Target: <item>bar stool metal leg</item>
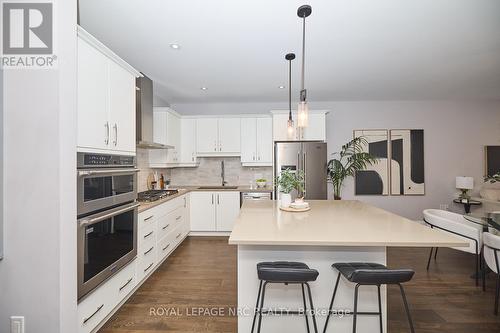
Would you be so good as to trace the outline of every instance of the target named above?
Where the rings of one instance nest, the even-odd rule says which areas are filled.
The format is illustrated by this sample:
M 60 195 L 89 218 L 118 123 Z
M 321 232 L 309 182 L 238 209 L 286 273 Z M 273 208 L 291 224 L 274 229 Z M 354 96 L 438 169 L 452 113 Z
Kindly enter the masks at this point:
M 356 333 L 357 315 L 358 291 L 360 285 L 358 284 L 357 283 L 355 287 L 354 300 L 353 319 L 353 333 Z
M 311 310 L 311 314 L 313 322 L 314 330 L 315 333 L 318 333 L 317 324 L 314 311 L 315 308 L 314 308 L 312 296 L 311 290 L 309 285 L 307 282 L 303 284 L 305 284 L 307 288 L 309 297 L 309 301 Z
M 498 315 L 499 298 L 500 292 L 500 271 L 497 276 L 496 287 L 495 297 L 494 314 L 497 315 Z
M 255 324 L 258 311 L 260 297 L 261 295 L 261 293 L 263 282 L 261 279 L 259 286 L 258 295 L 256 303 L 255 309 L 252 325 L 251 333 L 255 332 L 254 331 Z
M 408 305 L 405 292 L 403 286 L 400 284 L 398 284 L 400 288 L 401 293 L 403 300 L 409 324 L 411 333 L 415 333 L 411 316 Z
M 383 333 L 383 328 L 382 313 L 381 296 L 380 285 L 377 285 L 378 297 L 379 316 L 379 319 L 380 333 Z
M 268 282 L 266 280 L 263 285 L 261 297 L 260 303 L 259 314 L 258 328 L 257 332 L 260 333 L 261 329 L 262 315 L 263 306 L 264 302 L 265 294 L 266 287 Z
M 426 269 L 429 270 L 430 264 L 430 263 L 432 256 L 434 248 L 432 246 L 431 248 L 428 260 L 427 267 Z
M 302 294 L 304 309 L 304 314 L 306 322 L 307 330 L 308 333 L 310 333 L 310 329 L 309 324 L 307 313 L 307 308 L 305 294 L 304 288 L 304 284 L 303 283 L 301 284 Z
M 328 314 L 326 319 L 325 324 L 323 331 L 323 333 L 326 333 L 327 327 L 331 313 L 333 306 L 335 298 L 339 283 L 341 275 L 339 271 L 338 276 L 335 285 L 331 300 L 328 311 Z

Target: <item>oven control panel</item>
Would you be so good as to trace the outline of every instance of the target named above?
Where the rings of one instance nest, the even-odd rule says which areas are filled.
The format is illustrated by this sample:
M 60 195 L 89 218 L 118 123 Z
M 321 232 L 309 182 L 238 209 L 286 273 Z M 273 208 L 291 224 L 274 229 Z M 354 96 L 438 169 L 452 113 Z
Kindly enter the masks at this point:
M 110 154 L 81 153 L 77 153 L 77 168 L 90 167 L 126 167 L 135 166 L 135 156 L 114 155 Z

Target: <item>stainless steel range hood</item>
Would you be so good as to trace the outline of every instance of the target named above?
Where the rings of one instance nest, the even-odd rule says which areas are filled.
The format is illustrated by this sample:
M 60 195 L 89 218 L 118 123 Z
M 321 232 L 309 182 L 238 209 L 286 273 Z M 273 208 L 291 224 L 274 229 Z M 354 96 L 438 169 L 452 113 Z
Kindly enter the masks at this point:
M 136 140 L 138 148 L 153 149 L 170 149 L 175 147 L 159 143 L 155 143 L 153 140 L 153 81 L 143 74 L 145 76 L 136 78 Z

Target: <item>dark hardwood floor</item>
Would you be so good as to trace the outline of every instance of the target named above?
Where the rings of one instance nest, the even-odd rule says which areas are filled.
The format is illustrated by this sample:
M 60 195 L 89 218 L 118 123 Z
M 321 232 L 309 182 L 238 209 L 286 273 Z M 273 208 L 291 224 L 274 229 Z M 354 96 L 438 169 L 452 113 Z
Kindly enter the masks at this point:
M 227 244 L 227 238 L 215 238 L 189 237 L 117 312 L 98 333 L 211 332 L 237 332 L 237 318 L 228 314 L 228 308 L 236 307 L 236 247 Z M 486 293 L 476 286 L 470 276 L 474 268 L 473 256 L 449 249 L 440 249 L 436 262 L 432 262 L 429 272 L 425 269 L 429 249 L 417 248 L 396 248 L 388 250 L 388 264 L 392 267 L 414 268 L 417 273 L 412 281 L 405 285 L 417 333 L 473 333 L 477 332 L 486 333 L 500 332 L 500 317 L 493 316 L 494 286 L 494 274 L 489 274 Z M 388 294 L 388 333 L 409 332 L 400 294 L 397 288 L 390 287 Z M 221 308 L 219 316 L 201 315 L 187 312 L 187 308 Z

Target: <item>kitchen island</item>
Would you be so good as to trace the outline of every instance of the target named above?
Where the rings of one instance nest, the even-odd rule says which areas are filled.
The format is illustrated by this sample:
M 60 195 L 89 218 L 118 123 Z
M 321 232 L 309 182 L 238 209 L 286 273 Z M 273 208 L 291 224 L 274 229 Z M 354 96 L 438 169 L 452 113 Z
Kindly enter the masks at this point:
M 330 266 L 335 262 L 374 262 L 386 265 L 386 247 L 454 247 L 467 246 L 466 242 L 449 234 L 428 228 L 415 222 L 359 201 L 334 201 L 320 200 L 310 201 L 311 211 L 298 213 L 280 211 L 278 201 L 245 202 L 229 239 L 229 243 L 238 246 L 238 332 L 250 332 L 259 283 L 257 278 L 256 263 L 263 261 L 301 261 L 320 272 L 317 281 L 310 283 L 315 307 L 317 311 L 318 330 L 322 331 L 337 274 Z M 297 309 L 302 308 L 300 285 L 285 285 L 274 284 L 266 289 L 265 308 L 279 308 Z M 262 323 L 262 332 L 306 332 L 306 325 L 303 316 L 264 316 Z M 353 311 L 354 285 L 341 279 L 333 310 Z M 359 294 L 359 311 L 377 311 L 377 288 L 361 287 Z M 343 316 L 331 316 L 327 332 L 352 332 L 352 315 Z M 378 316 L 361 316 L 358 321 L 358 332 L 373 332 L 373 328 L 378 326 Z M 386 291 L 385 286 L 382 290 L 382 301 L 384 332 L 386 332 Z

